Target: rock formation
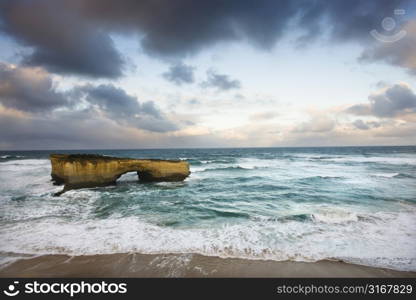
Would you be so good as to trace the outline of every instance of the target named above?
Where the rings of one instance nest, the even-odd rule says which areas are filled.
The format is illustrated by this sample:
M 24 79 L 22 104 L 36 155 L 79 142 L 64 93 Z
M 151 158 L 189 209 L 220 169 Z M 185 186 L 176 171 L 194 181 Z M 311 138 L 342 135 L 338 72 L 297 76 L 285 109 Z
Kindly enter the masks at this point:
M 68 190 L 78 188 L 104 186 L 114 184 L 119 177 L 125 173 L 135 171 L 137 172 L 139 180 L 143 182 L 172 181 L 182 181 L 190 174 L 188 162 L 176 160 L 141 159 L 123 158 L 84 154 L 74 154 L 70 155 L 64 154 L 51 154 L 50 158 L 52 166 L 52 170 L 51 174 L 54 184 L 64 184 L 64 189 L 55 195 L 59 195 Z

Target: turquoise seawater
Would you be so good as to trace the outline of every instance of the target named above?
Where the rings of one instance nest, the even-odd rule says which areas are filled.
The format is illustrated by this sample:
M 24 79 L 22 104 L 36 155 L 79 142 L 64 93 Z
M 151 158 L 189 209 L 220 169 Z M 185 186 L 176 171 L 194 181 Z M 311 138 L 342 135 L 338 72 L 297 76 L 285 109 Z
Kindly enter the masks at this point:
M 0 151 L 0 253 L 4 260 L 21 255 L 62 253 L 70 255 L 131 252 L 150 253 L 196 253 L 213 256 L 281 260 L 312 261 L 328 258 L 341 259 L 349 262 L 405 270 L 416 270 L 416 146 L 403 147 L 268 148 L 228 149 L 111 150 L 69 151 Z M 135 172 L 123 175 L 115 186 L 70 191 L 57 198 L 52 194 L 61 189 L 50 182 L 50 170 L 49 153 L 64 153 L 96 153 L 113 156 L 141 158 L 181 159 L 190 162 L 192 174 L 184 182 L 170 183 L 139 183 Z

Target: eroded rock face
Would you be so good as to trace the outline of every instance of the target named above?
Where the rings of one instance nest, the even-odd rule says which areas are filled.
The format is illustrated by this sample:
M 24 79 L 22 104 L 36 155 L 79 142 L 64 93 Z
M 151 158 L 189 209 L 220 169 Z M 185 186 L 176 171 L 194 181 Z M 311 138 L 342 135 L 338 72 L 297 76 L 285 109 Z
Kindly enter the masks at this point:
M 98 155 L 76 154 L 72 155 L 62 154 L 51 154 L 50 158 L 52 166 L 52 171 L 51 176 L 55 184 L 65 184 L 64 189 L 60 194 L 67 190 L 86 187 L 91 187 L 104 186 L 114 184 L 119 177 L 125 173 L 129 172 L 136 171 L 140 181 L 148 182 L 167 181 L 181 181 L 188 177 L 190 173 L 188 163 L 184 161 L 174 160 L 138 159 L 110 157 Z

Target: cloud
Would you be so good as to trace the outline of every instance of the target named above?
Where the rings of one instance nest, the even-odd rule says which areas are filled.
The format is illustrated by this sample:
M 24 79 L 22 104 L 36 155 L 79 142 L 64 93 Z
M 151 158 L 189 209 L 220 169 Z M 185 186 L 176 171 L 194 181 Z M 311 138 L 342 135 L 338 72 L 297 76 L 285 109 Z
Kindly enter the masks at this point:
M 91 111 L 87 110 L 72 112 L 58 112 L 49 116 L 41 116 L 37 115 L 24 118 L 2 114 L 0 109 L 0 139 L 4 144 L 3 148 L 16 149 L 70 149 L 101 148 L 127 148 L 140 143 L 140 134 L 118 124 L 106 118 L 103 118 Z
M 358 115 L 372 115 L 383 118 L 392 118 L 397 116 L 416 112 L 416 95 L 406 83 L 398 83 L 384 88 L 377 92 L 370 95 L 368 104 L 358 104 L 350 107 L 345 111 L 348 113 Z
M 258 48 L 267 50 L 273 47 L 291 25 L 304 31 L 303 40 L 309 41 L 321 36 L 323 31 L 328 31 L 330 40 L 334 42 L 356 41 L 367 43 L 370 30 L 376 28 L 384 17 L 390 15 L 395 8 L 407 8 L 412 0 L 380 0 L 376 1 L 362 0 L 347 1 L 341 0 L 326 1 L 322 0 L 311 1 L 303 0 L 261 0 L 254 2 L 250 0 L 223 0 L 202 1 L 180 0 L 139 1 L 133 0 L 39 0 L 35 1 L 23 0 L 2 0 L 0 6 L 0 30 L 13 37 L 24 46 L 30 47 L 33 52 L 24 56 L 24 61 L 31 65 L 42 66 L 53 72 L 112 78 L 121 76 L 125 62 L 113 44 L 110 34 L 131 34 L 138 37 L 145 52 L 150 55 L 164 58 L 185 57 L 196 53 L 208 47 L 225 42 L 246 41 Z
M 33 114 L 43 113 L 45 115 L 54 113 L 57 108 L 64 108 L 76 114 L 77 110 L 75 107 L 84 107 L 92 113 L 102 114 L 120 124 L 150 131 L 159 132 L 176 131 L 179 127 L 175 123 L 169 120 L 153 101 L 139 102 L 137 97 L 128 94 L 122 89 L 110 84 L 93 85 L 89 84 L 75 86 L 67 91 L 63 92 L 58 91 L 54 82 L 49 73 L 40 68 L 19 67 L 12 65 L 0 62 L 0 102 L 3 107 Z
M 392 43 L 377 42 L 374 46 L 365 49 L 359 59 L 363 62 L 374 62 L 383 61 L 395 66 L 399 66 L 408 70 L 411 75 L 416 75 L 416 21 L 410 21 L 401 29 L 406 31 L 406 35 L 401 39 Z
M 230 79 L 228 75 L 223 74 L 219 74 L 212 70 L 207 71 L 207 80 L 201 83 L 201 86 L 206 88 L 208 87 L 212 87 L 218 89 L 216 90 L 227 91 L 233 89 L 240 89 L 241 85 L 240 81 L 234 79 Z
M 319 115 L 315 116 L 310 120 L 306 122 L 303 122 L 295 127 L 293 131 L 295 133 L 300 133 L 311 132 L 320 133 L 332 131 L 335 127 L 335 125 L 336 125 L 334 120 L 328 116 L 324 115 Z
M 124 60 L 115 48 L 112 40 L 103 27 L 98 25 L 93 21 L 83 17 L 80 11 L 84 5 L 79 1 L 51 0 L 41 0 L 35 1 L 21 0 L 11 1 L 5 0 L 0 5 L 0 30 L 10 35 L 23 45 L 30 48 L 31 52 L 23 55 L 23 61 L 26 65 L 35 66 L 41 66 L 54 73 L 74 74 L 95 77 L 117 78 L 122 75 Z
M 378 122 L 374 121 L 370 121 L 364 122 L 364 121 L 360 119 L 356 119 L 352 124 L 353 124 L 355 128 L 362 130 L 368 130 L 372 128 L 377 128 L 381 126 L 382 125 Z
M 65 94 L 57 91 L 52 79 L 50 75 L 41 68 L 34 68 L 18 67 L 13 65 L 0 62 L 0 102 L 3 106 L 27 112 L 46 112 L 61 107 L 68 106 L 70 103 Z
M 119 123 L 151 131 L 158 132 L 174 131 L 178 129 L 177 125 L 167 119 L 162 112 L 158 109 L 153 101 L 142 102 L 141 104 L 135 96 L 128 95 L 123 89 L 118 88 L 111 84 L 103 84 L 96 86 L 89 84 L 83 86 L 74 88 L 72 96 L 81 97 L 95 108 L 104 113 L 109 118 L 114 120 Z
M 250 117 L 250 120 L 255 121 L 265 121 L 274 119 L 279 115 L 275 112 L 268 111 L 264 112 L 252 114 Z
M 201 104 L 201 101 L 197 99 L 193 98 L 191 100 L 190 98 L 187 102 L 188 104 L 193 105 L 197 105 Z
M 369 104 L 355 104 L 357 105 L 353 105 L 346 109 L 346 112 L 351 114 L 363 116 L 367 115 L 371 115 L 371 108 Z
M 375 133 L 376 137 L 386 137 L 395 139 L 406 138 L 401 140 L 407 145 L 412 144 L 412 141 L 414 141 L 416 137 L 416 123 L 402 123 L 400 124 L 394 124 L 394 126 L 390 126 L 386 128 L 385 129 Z
M 166 0 L 157 2 L 128 0 L 121 1 L 103 0 L 89 0 L 83 9 L 89 17 L 110 25 L 139 30 L 145 34 L 142 44 L 147 52 L 164 56 L 192 54 L 210 45 L 225 41 L 247 40 L 259 48 L 270 49 L 284 33 L 291 22 L 306 30 L 309 38 L 318 37 L 323 29 L 330 29 L 331 36 L 338 40 L 368 38 L 368 32 L 380 23 L 383 17 L 392 13 L 395 8 L 403 7 L 412 0 L 379 0 L 375 1 L 361 0 L 350 1 L 334 0 L 329 2 L 324 0 L 311 1 L 303 0 L 260 0 L 255 2 L 248 0 L 216 0 L 204 2 L 185 0 L 172 1 Z M 323 23 L 322 19 L 327 19 L 328 23 Z
M 190 132 L 189 128 L 172 132 L 150 132 L 122 125 L 115 121 L 98 114 L 94 110 L 86 109 L 78 111 L 60 111 L 47 116 L 33 115 L 21 116 L 5 111 L 0 106 L 0 149 L 98 149 L 118 149 L 179 147 L 215 147 L 219 145 L 231 146 L 233 142 L 213 135 L 206 131 Z
M 170 66 L 169 71 L 166 72 L 161 75 L 165 78 L 165 79 L 174 83 L 178 85 L 185 84 L 189 84 L 194 82 L 194 71 L 195 67 L 189 66 L 182 63 L 177 63 L 177 64 Z
M 95 105 L 103 111 L 111 113 L 112 116 L 118 118 L 126 118 L 134 116 L 138 114 L 147 114 L 157 118 L 161 117 L 160 111 L 155 107 L 154 102 L 149 101 L 142 104 L 139 103 L 136 97 L 129 95 L 122 89 L 110 84 L 103 84 L 96 86 L 90 84 L 75 88 L 75 92 L 80 92 L 90 104 Z
M 370 127 L 360 119 L 359 119 L 355 121 L 354 120 L 353 125 L 357 128 L 362 130 L 366 130 L 370 129 Z

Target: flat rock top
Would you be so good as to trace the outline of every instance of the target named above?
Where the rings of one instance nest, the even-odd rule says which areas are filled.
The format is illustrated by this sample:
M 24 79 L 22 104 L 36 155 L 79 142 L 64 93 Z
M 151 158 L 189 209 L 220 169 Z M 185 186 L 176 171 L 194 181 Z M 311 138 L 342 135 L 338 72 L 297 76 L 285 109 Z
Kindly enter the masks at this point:
M 51 154 L 50 157 L 52 159 L 64 160 L 69 162 L 82 161 L 89 161 L 93 162 L 102 161 L 126 160 L 139 160 L 154 161 L 177 162 L 183 162 L 180 160 L 173 160 L 151 159 L 140 159 L 134 158 L 116 157 L 94 154 Z

